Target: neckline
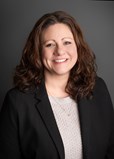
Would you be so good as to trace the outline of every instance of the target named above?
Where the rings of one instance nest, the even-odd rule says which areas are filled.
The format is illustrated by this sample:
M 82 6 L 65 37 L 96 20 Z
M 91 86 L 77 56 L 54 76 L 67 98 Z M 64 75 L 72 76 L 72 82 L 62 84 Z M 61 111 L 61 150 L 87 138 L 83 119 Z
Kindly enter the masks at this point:
M 66 104 L 64 103 L 68 104 L 73 102 L 74 101 L 70 96 L 64 97 L 57 97 L 50 95 L 49 94 L 49 98 L 55 101 L 56 101 L 57 104 L 57 102 L 61 104 Z

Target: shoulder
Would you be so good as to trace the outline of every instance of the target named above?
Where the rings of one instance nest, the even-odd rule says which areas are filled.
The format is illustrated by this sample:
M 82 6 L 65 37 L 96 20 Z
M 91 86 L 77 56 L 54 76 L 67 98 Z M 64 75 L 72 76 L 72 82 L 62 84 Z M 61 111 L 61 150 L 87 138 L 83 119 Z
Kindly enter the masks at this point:
M 23 92 L 16 88 L 13 88 L 11 89 L 6 93 L 3 104 L 4 107 L 19 109 L 20 108 L 24 106 L 22 105 L 28 105 L 34 102 L 34 94 L 35 90 L 31 91 Z
M 105 82 L 101 77 L 97 76 L 96 79 L 96 85 L 94 86 L 99 87 L 99 86 L 102 87 L 107 87 Z
M 17 88 L 13 87 L 15 88 L 13 88 L 9 90 L 8 91 L 6 94 L 5 99 L 6 97 L 9 98 L 13 98 L 17 99 L 20 98 L 18 99 L 22 98 L 26 98 L 34 95 L 35 89 L 34 90 L 22 91 Z
M 22 100 L 22 97 L 23 99 L 26 95 L 27 97 L 27 93 L 21 91 L 16 88 L 13 88 L 9 90 L 8 91 L 5 96 L 5 99 L 3 100 L 7 101 L 11 100 L 10 101 L 18 100 Z
M 10 88 L 12 89 L 8 90 L 5 97 L 10 98 L 19 96 L 23 96 L 24 94 L 25 93 L 21 91 L 16 88 Z
M 107 95 L 105 94 L 109 95 L 109 92 L 107 86 L 105 82 L 102 78 L 97 76 L 96 79 L 95 87 L 94 88 L 94 92 L 100 95 L 100 94 L 104 95 L 102 94 Z
M 106 105 L 107 108 L 111 108 L 112 110 L 113 106 L 111 98 L 109 91 L 105 82 L 102 78 L 98 77 L 96 79 L 96 83 L 94 88 L 93 95 L 95 100 L 98 104 L 103 105 L 104 108 Z

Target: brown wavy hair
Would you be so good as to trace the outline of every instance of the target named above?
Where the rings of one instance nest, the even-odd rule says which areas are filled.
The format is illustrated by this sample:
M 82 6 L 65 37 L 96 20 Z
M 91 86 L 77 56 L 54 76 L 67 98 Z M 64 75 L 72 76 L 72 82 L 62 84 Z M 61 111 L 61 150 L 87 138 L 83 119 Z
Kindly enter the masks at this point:
M 20 89 L 21 91 L 25 91 L 30 89 L 39 84 L 44 78 L 44 67 L 42 61 L 41 55 L 42 49 L 42 45 L 41 38 L 43 31 L 51 25 L 58 23 L 62 23 L 67 25 L 70 29 L 74 37 L 75 42 L 77 47 L 78 57 L 78 59 L 75 65 L 70 72 L 70 74 L 68 82 L 66 86 L 66 91 L 72 98 L 77 100 L 79 98 L 86 97 L 90 97 L 92 96 L 92 92 L 95 84 L 96 72 L 95 56 L 94 54 L 85 41 L 81 30 L 75 19 L 64 11 L 57 11 L 55 12 L 49 13 L 44 15 L 37 21 L 30 34 L 24 47 L 22 57 L 19 65 L 17 65 L 14 76 L 14 85 Z

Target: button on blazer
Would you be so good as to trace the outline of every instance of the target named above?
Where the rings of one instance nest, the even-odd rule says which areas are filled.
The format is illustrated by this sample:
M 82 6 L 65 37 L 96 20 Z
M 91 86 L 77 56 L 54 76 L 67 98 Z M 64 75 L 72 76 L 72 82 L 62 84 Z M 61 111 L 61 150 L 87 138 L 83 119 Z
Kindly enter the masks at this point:
M 2 109 L 0 115 L 0 159 L 65 159 L 64 148 L 63 144 L 53 112 L 49 101 L 44 82 L 41 82 L 41 84 L 33 90 L 25 93 L 18 90 L 18 89 L 14 88 L 9 91 L 8 92 L 5 98 Z M 93 91 L 93 98 L 91 99 L 83 98 L 77 102 L 80 122 L 83 151 L 83 159 L 114 159 L 114 113 L 112 104 L 109 93 L 106 86 L 104 82 L 101 78 L 96 78 L 96 84 Z

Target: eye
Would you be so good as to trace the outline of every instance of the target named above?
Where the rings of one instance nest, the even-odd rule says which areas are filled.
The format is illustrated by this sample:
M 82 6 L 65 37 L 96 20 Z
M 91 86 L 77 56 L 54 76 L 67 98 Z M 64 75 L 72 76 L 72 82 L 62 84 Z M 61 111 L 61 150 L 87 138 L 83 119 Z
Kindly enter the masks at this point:
M 55 46 L 55 44 L 53 43 L 49 43 L 45 45 L 46 47 L 50 48 Z
M 70 41 L 66 41 L 65 40 L 64 45 L 70 45 L 72 43 Z

